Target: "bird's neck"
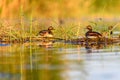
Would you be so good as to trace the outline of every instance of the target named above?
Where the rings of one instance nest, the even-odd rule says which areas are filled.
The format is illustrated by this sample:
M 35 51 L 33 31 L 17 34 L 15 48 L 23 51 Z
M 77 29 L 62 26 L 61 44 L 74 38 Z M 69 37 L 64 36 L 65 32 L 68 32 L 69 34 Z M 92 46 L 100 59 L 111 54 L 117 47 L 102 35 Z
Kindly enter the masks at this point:
M 92 29 L 89 29 L 89 32 L 92 32 Z

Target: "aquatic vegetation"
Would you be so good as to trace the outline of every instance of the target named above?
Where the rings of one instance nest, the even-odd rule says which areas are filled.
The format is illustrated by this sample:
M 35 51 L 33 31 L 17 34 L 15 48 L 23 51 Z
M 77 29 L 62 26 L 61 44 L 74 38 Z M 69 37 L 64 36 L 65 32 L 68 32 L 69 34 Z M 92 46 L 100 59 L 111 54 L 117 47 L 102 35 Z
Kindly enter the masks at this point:
M 32 40 L 40 40 L 42 39 L 38 36 L 36 36 L 40 30 L 47 29 L 49 24 L 53 26 L 56 29 L 53 32 L 54 36 L 53 40 L 68 40 L 80 38 L 84 38 L 85 36 L 86 29 L 84 28 L 89 24 L 91 24 L 93 28 L 95 31 L 99 31 L 102 34 L 106 33 L 107 34 L 109 32 L 108 27 L 112 25 L 113 26 L 115 26 L 113 30 L 114 31 L 118 30 L 120 29 L 119 26 L 120 26 L 118 22 L 116 25 L 116 22 L 110 23 L 112 22 L 105 22 L 104 20 L 104 23 L 98 22 L 94 20 L 94 22 L 98 25 L 94 25 L 92 24 L 94 23 L 88 22 L 90 23 L 81 23 L 82 22 L 80 21 L 76 23 L 77 22 L 72 22 L 64 21 L 64 24 L 60 25 L 57 25 L 58 23 L 55 24 L 51 19 L 51 24 L 45 21 L 43 22 L 39 22 L 39 20 L 37 20 L 33 21 L 33 17 L 31 20 L 29 19 L 26 20 L 22 18 L 15 21 L 1 20 L 0 23 L 0 37 L 1 41 L 10 42 L 22 42 L 29 41 L 30 37 L 31 37 Z M 80 23 L 82 24 L 77 24 Z M 103 25 L 104 24 L 106 25 Z

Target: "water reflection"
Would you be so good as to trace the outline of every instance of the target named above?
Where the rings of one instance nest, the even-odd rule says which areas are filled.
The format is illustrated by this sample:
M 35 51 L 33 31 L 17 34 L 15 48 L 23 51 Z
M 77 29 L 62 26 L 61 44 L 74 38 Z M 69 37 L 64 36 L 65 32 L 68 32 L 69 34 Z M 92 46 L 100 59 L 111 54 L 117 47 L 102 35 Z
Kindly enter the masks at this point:
M 120 69 L 119 68 L 120 66 L 119 61 L 120 63 L 119 57 L 120 59 L 120 49 L 119 51 L 120 46 L 118 45 L 111 45 L 107 46 L 101 45 L 81 46 L 81 45 L 61 44 L 56 44 L 56 43 L 50 48 L 40 47 L 37 45 L 31 45 L 27 46 L 24 44 L 19 44 L 8 46 L 0 47 L 1 52 L 0 57 L 0 80 L 45 80 L 97 80 L 104 80 L 108 79 L 111 80 L 115 80 L 113 79 L 119 80 Z
M 85 44 L 85 48 L 87 52 L 88 53 L 92 53 L 92 50 L 98 50 L 99 52 L 99 49 L 104 49 L 108 46 L 110 46 L 105 44 L 106 43 L 93 42 L 86 42 Z

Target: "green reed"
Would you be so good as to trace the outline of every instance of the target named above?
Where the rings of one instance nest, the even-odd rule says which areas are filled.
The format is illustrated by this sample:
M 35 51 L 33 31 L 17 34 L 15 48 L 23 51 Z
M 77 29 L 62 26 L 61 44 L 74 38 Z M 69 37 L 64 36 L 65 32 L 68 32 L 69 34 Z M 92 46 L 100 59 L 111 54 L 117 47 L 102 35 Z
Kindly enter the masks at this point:
M 32 27 L 32 20 L 33 20 L 32 16 L 32 12 L 31 11 L 30 23 L 30 59 L 31 71 L 32 73 L 32 65 L 33 67 L 32 62 L 32 48 L 31 44 L 32 40 L 32 30 L 33 32 Z

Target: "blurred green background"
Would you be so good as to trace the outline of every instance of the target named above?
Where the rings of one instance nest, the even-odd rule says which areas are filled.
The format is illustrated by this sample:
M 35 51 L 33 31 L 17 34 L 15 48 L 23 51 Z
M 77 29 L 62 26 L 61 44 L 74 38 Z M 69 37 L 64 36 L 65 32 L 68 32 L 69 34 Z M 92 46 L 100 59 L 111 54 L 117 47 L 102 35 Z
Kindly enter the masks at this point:
M 24 16 L 30 16 L 32 12 L 32 15 L 33 17 L 42 18 L 40 17 L 45 18 L 49 18 L 47 17 L 54 18 L 63 18 L 70 17 L 75 18 L 86 16 L 93 16 L 93 17 L 97 16 L 108 17 L 119 16 L 120 8 L 119 9 L 120 5 L 120 0 L 0 0 L 0 18 L 18 18 L 20 16 L 21 12 L 21 6 L 22 8 L 22 9 Z

